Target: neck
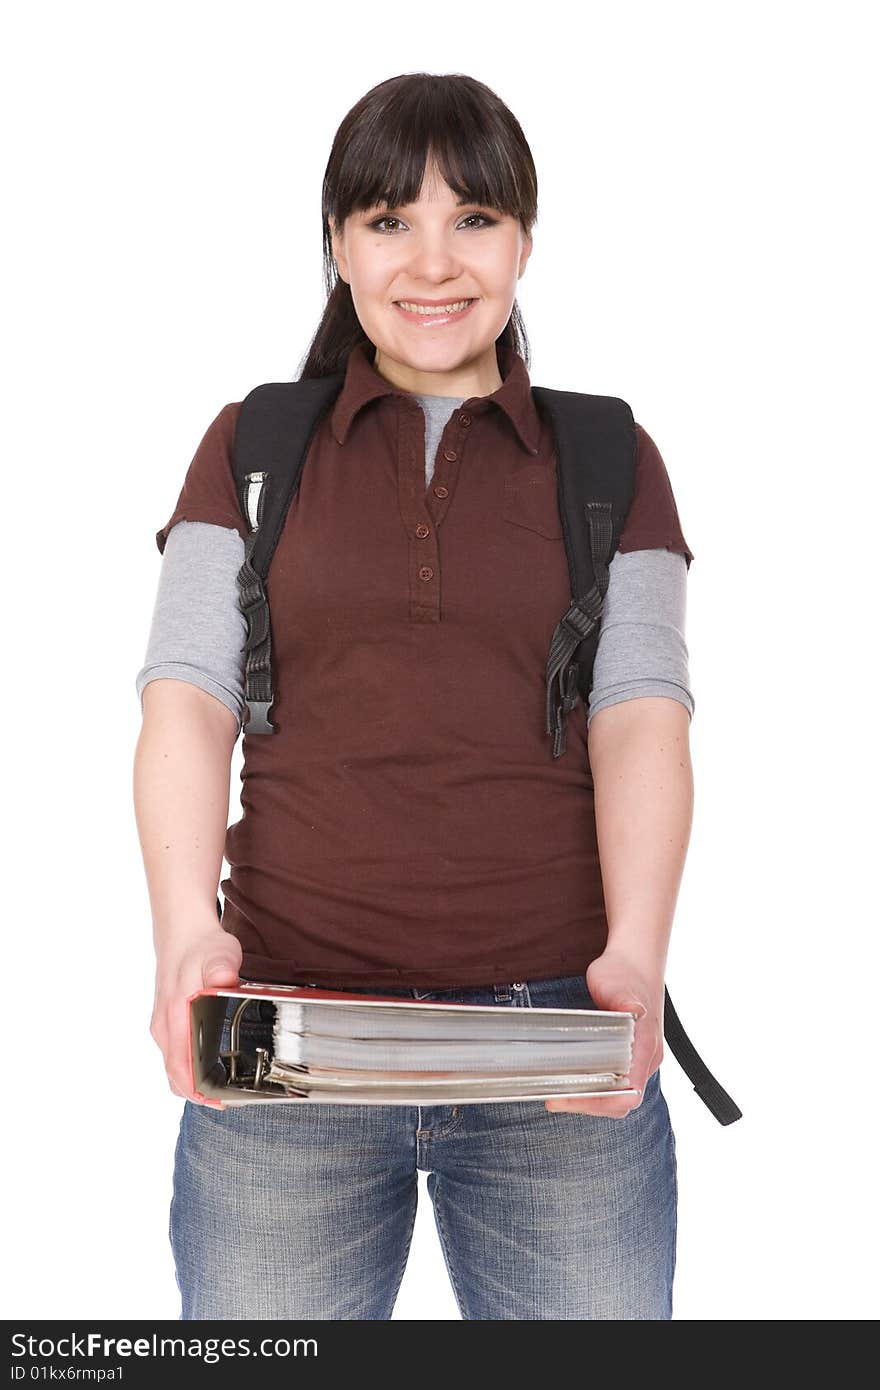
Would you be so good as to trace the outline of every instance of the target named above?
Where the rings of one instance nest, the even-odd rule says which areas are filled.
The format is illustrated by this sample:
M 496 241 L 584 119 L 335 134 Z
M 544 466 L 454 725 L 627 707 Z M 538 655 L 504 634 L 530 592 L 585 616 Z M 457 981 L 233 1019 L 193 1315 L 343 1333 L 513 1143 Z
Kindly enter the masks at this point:
M 494 342 L 478 357 L 464 361 L 452 369 L 432 371 L 417 368 L 395 359 L 377 347 L 373 365 L 376 372 L 399 390 L 417 394 L 447 396 L 462 399 L 485 396 L 493 393 L 503 384 L 498 365 L 496 346 Z

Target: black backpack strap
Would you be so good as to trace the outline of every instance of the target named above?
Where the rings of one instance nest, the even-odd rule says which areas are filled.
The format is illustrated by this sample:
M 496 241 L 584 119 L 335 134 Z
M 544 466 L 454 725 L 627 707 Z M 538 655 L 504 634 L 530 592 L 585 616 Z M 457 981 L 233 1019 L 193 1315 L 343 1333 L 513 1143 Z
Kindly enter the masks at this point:
M 601 613 L 608 585 L 608 569 L 619 542 L 634 492 L 637 443 L 633 414 L 628 404 L 620 399 L 532 387 L 539 411 L 548 415 L 553 426 L 556 448 L 558 502 L 571 581 L 572 603 L 552 634 L 547 664 L 546 732 L 551 736 L 554 759 L 565 751 L 565 721 L 580 696 L 586 708 L 592 684 L 593 666 L 599 638 Z M 708 1070 L 684 1030 L 666 989 L 664 997 L 664 1038 L 702 1100 L 722 1125 L 741 1119 L 741 1110 Z
M 695 1090 L 719 1122 L 726 1126 L 742 1117 L 742 1112 L 733 1100 L 707 1068 L 685 1032 L 666 988 L 664 1000 L 664 1036 L 673 1054 L 692 1083 Z
M 539 413 L 550 418 L 556 444 L 557 496 L 571 583 L 572 603 L 552 634 L 546 670 L 546 732 L 552 737 L 552 754 L 555 759 L 564 754 L 567 716 L 580 697 L 587 705 L 603 603 L 608 584 L 608 568 L 619 541 L 633 497 L 637 448 L 635 425 L 630 405 L 618 398 L 532 387 Z
M 581 664 L 573 654 L 598 627 L 609 579 L 607 558 L 612 544 L 613 527 L 610 504 L 596 501 L 586 503 L 588 542 L 595 582 L 581 598 L 574 600 L 554 631 L 551 641 L 546 670 L 546 691 L 545 730 L 553 739 L 552 753 L 555 759 L 565 752 L 566 718 L 578 701 Z
M 251 389 L 241 405 L 234 438 L 233 465 L 241 510 L 251 529 L 245 543 L 245 560 L 238 574 L 239 604 L 247 622 L 245 689 L 248 718 L 243 730 L 246 735 L 274 733 L 276 728 L 267 717 L 273 700 L 271 664 L 271 627 L 265 580 L 292 501 L 297 491 L 308 450 L 320 421 L 342 388 L 344 371 L 329 376 L 286 383 L 266 383 Z

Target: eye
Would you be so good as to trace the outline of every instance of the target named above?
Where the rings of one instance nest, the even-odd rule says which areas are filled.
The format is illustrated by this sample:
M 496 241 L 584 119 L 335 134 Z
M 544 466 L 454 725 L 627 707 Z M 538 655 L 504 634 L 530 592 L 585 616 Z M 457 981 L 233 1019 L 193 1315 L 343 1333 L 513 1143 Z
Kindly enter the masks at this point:
M 368 224 L 370 230 L 382 231 L 382 224 L 388 222 L 399 222 L 399 219 L 392 216 L 386 216 L 373 221 Z
M 372 221 L 368 224 L 368 229 L 382 232 L 384 223 L 396 223 L 402 226 L 401 219 L 391 215 L 387 215 Z M 473 213 L 467 215 L 463 220 L 463 224 L 479 221 L 488 226 L 496 225 L 497 219 L 482 213 Z M 480 227 L 475 227 L 474 230 L 480 230 Z
M 468 215 L 464 220 L 469 222 L 475 219 L 482 221 L 485 225 L 489 226 L 496 225 L 497 219 L 481 213 L 474 213 Z

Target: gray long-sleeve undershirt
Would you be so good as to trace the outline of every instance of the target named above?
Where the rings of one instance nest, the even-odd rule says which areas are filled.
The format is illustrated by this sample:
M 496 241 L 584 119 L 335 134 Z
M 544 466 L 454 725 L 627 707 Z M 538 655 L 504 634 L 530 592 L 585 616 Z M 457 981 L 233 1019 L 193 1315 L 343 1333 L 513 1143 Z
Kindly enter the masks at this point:
M 135 679 L 139 700 L 147 683 L 160 677 L 186 680 L 216 697 L 236 716 L 240 731 L 245 710 L 243 650 L 247 626 L 238 606 L 237 574 L 244 560 L 244 542 L 236 530 L 211 523 L 181 520 L 172 527 L 165 546 L 144 664 Z M 599 710 L 622 701 L 648 696 L 666 696 L 680 701 L 693 717 L 696 702 L 689 686 L 688 653 L 685 638 L 687 564 L 684 555 L 662 548 L 616 553 L 609 566 L 609 584 L 604 603 L 587 716 L 588 724 Z M 464 399 L 417 394 L 426 420 L 426 487 L 432 479 L 437 445 L 451 413 Z

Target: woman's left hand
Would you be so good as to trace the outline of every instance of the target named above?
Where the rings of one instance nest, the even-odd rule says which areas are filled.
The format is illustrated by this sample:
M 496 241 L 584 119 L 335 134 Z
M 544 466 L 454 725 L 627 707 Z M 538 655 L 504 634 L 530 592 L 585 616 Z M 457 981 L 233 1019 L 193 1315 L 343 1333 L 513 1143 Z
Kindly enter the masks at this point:
M 603 1093 L 588 1097 L 554 1097 L 545 1100 L 545 1109 L 552 1111 L 567 1111 L 622 1118 L 640 1105 L 648 1079 L 660 1065 L 663 1057 L 663 1013 L 665 982 L 663 977 L 657 978 L 619 950 L 607 949 L 587 969 L 585 979 L 590 994 L 597 1009 L 633 1012 L 636 1016 L 633 1050 L 628 1084 L 639 1091 L 638 1096 Z

